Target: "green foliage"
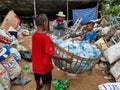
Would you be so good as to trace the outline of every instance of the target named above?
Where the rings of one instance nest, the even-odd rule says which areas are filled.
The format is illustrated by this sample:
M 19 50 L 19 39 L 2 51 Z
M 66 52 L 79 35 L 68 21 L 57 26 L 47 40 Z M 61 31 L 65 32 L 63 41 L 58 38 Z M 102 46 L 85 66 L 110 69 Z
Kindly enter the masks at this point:
M 120 5 L 120 0 L 113 0 L 113 3 L 112 1 L 111 6 Z
M 120 12 L 120 7 L 117 5 L 113 6 L 112 6 L 110 10 L 110 14 L 111 12 L 112 14 L 117 16 Z
M 113 2 L 109 4 L 109 3 L 110 2 L 104 1 L 102 4 L 102 14 L 105 15 L 110 15 L 111 14 L 116 16 L 120 14 L 120 0 L 113 0 Z M 110 5 L 110 6 L 108 9 L 106 5 L 108 4 Z

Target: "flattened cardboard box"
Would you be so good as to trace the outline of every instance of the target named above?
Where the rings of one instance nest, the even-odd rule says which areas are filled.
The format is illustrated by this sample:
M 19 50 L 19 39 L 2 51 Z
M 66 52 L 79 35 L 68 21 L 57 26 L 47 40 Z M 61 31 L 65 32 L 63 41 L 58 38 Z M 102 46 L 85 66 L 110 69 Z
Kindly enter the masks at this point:
M 4 19 L 1 25 L 2 30 L 3 29 L 8 30 L 11 25 L 14 29 L 17 29 L 19 24 L 20 24 L 20 20 L 16 14 L 15 14 L 13 10 L 11 10 L 11 12 L 10 10 Z

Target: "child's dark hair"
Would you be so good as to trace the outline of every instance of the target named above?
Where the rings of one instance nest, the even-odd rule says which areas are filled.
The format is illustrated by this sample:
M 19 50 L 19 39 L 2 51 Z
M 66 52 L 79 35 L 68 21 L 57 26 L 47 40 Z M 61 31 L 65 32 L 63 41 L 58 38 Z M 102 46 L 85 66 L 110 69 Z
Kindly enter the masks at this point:
M 36 20 L 36 25 L 39 26 L 43 24 L 44 22 L 48 21 L 48 17 L 44 14 L 40 14 L 36 17 L 35 22 Z
M 94 26 L 94 22 L 88 22 L 87 25 L 89 24 L 93 26 Z

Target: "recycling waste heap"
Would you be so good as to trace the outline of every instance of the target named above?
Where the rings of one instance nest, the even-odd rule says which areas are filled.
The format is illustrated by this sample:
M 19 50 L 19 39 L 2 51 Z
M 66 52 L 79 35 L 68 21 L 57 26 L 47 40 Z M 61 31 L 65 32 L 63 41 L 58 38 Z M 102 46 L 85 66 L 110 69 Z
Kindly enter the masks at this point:
M 75 74 L 79 74 L 84 72 L 91 71 L 93 67 L 94 67 L 97 62 L 101 60 L 102 63 L 102 58 L 103 58 L 112 66 L 113 62 L 115 62 L 120 59 L 119 57 L 120 57 L 119 53 L 116 52 L 120 52 L 119 51 L 118 47 L 119 49 L 120 37 L 120 24 L 118 20 L 117 20 L 115 16 L 110 15 L 106 16 L 102 16 L 100 19 L 94 20 L 89 21 L 94 23 L 94 27 L 93 30 L 96 31 L 98 37 L 97 38 L 95 42 L 96 43 L 89 43 L 88 41 L 84 41 L 80 40 L 75 41 L 74 42 L 72 38 L 79 36 L 80 38 L 78 39 L 81 39 L 80 34 L 81 33 L 83 28 L 84 28 L 84 25 L 81 25 L 82 19 L 80 18 L 77 19 L 73 26 L 66 30 L 66 34 L 65 36 L 61 38 L 56 36 L 52 36 L 52 39 L 55 45 L 56 51 L 57 54 L 63 57 L 67 57 L 71 58 L 73 62 L 70 64 L 63 60 L 54 60 L 55 65 L 62 70 L 69 73 Z M 120 73 L 117 69 L 118 68 L 112 68 L 110 74 L 111 72 L 118 72 L 115 77 L 115 74 L 111 74 L 116 78 L 116 81 L 118 81 L 117 75 L 118 77 L 120 74 Z M 111 68 L 112 67 L 106 66 L 109 68 Z M 117 66 L 116 63 L 115 65 Z M 117 53 L 114 53 L 115 52 Z
M 12 9 L 11 11 L 9 11 L 2 23 L 0 27 L 0 90 L 10 90 L 11 86 L 11 84 L 20 85 L 24 85 L 28 82 L 32 80 L 31 78 L 27 78 L 23 77 L 22 73 L 22 69 L 19 64 L 19 63 L 21 60 L 21 56 L 19 52 L 17 51 L 21 50 L 25 50 L 25 48 L 21 45 L 19 43 L 17 39 L 17 34 L 15 34 L 19 31 L 17 31 L 19 26 L 20 20 L 14 12 Z M 10 35 L 12 34 L 10 32 L 14 33 L 14 35 Z
M 62 38 L 60 38 L 56 36 L 52 36 L 52 39 L 55 45 L 56 53 L 61 56 L 65 58 L 67 57 L 72 59 L 72 63 L 70 64 L 63 60 L 54 59 L 54 62 L 57 67 L 66 72 L 74 74 L 79 74 L 87 71 L 92 70 L 92 69 L 98 61 L 100 56 L 101 56 L 102 52 L 95 46 L 97 45 L 92 44 L 87 41 L 82 41 L 78 40 L 76 41 L 72 41 L 72 38 L 70 38 L 70 35 L 73 34 L 74 31 L 75 33 L 78 28 L 79 25 L 80 27 L 80 21 L 81 23 L 82 19 L 78 19 L 71 29 L 68 31 L 66 35 Z M 63 39 L 68 38 L 65 40 Z

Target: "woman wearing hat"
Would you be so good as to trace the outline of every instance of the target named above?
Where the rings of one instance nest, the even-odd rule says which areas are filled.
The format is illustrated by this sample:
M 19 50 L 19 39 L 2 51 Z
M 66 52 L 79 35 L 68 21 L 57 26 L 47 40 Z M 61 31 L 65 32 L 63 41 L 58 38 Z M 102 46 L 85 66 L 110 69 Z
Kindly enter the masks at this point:
M 56 36 L 63 37 L 65 34 L 65 30 L 68 28 L 67 23 L 64 18 L 65 16 L 61 10 L 60 12 L 57 13 L 59 14 L 55 14 L 58 16 L 53 22 L 54 36 Z

